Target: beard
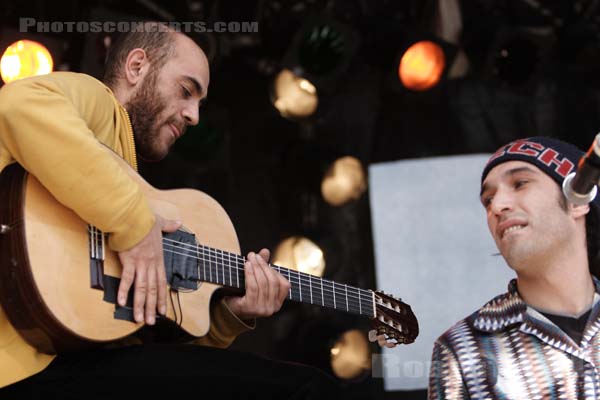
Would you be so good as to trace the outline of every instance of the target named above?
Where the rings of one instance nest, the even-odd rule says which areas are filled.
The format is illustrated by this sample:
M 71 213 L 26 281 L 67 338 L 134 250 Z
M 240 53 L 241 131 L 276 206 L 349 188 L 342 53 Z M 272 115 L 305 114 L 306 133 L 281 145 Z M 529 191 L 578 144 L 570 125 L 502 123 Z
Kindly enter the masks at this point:
M 168 153 L 170 146 L 165 146 L 161 145 L 160 130 L 161 123 L 160 118 L 162 113 L 166 108 L 167 103 L 165 99 L 159 92 L 157 86 L 157 77 L 158 73 L 154 70 L 149 73 L 142 85 L 132 96 L 125 106 L 129 114 L 132 126 L 136 148 L 139 156 L 145 161 L 158 161 L 163 159 Z

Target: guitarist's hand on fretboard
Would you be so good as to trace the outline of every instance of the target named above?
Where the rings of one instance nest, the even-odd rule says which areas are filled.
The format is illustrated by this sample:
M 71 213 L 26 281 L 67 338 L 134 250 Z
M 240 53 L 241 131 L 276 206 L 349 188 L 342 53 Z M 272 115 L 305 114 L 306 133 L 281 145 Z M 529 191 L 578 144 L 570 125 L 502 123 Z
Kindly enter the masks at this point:
M 250 320 L 259 317 L 268 317 L 279 311 L 290 290 L 291 286 L 288 280 L 268 265 L 268 261 L 270 257 L 270 253 L 268 249 L 263 249 L 257 254 L 250 252 L 248 255 L 244 264 L 245 288 L 245 293 L 243 297 L 226 297 L 225 301 L 232 312 L 238 316 L 241 320 Z
M 373 342 L 377 342 L 380 347 L 382 347 L 393 348 L 397 346 L 397 344 L 393 342 L 389 341 L 385 334 L 377 334 L 377 330 L 372 330 L 368 332 L 368 337 L 369 341 Z

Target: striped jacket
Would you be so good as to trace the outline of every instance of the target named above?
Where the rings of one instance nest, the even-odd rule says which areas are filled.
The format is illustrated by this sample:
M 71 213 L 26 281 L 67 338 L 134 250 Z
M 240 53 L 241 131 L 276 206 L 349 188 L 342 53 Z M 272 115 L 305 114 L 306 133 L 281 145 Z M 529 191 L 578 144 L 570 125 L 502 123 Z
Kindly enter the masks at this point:
M 543 315 L 526 305 L 518 293 L 516 279 L 510 282 L 508 292 L 496 297 L 470 316 L 460 321 L 441 336 L 434 344 L 429 381 L 429 399 L 593 399 L 600 398 L 600 301 L 600 282 L 594 278 L 596 293 L 592 310 L 579 345 Z

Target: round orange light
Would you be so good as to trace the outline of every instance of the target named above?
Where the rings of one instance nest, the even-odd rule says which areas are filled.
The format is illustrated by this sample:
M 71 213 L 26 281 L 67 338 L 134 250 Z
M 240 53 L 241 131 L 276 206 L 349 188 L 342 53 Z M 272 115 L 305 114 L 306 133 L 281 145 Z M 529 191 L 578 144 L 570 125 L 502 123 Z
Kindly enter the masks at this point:
M 44 46 L 37 42 L 26 40 L 20 40 L 7 47 L 0 60 L 0 75 L 3 81 L 7 83 L 23 78 L 38 75 L 43 75 L 52 72 L 53 66 L 53 61 L 49 51 Z
M 430 41 L 421 41 L 414 44 L 405 52 L 400 61 L 398 69 L 399 78 L 404 86 L 409 89 L 417 91 L 423 91 L 429 89 L 434 86 L 439 82 L 445 66 L 445 59 L 444 52 L 438 44 Z

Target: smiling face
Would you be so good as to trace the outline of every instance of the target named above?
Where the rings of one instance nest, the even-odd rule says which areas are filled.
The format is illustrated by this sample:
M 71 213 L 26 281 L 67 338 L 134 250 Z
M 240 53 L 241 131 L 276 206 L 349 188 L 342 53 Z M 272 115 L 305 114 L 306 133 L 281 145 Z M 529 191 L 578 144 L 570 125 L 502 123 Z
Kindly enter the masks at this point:
M 186 127 L 196 125 L 199 121 L 199 106 L 206 96 L 209 83 L 209 69 L 208 62 L 204 53 L 192 40 L 181 34 L 174 33 L 174 44 L 173 55 L 158 69 L 149 64 L 145 70 L 143 79 L 139 81 L 125 105 L 131 119 L 137 150 L 141 158 L 147 161 L 158 161 L 165 157 L 176 140 L 185 133 Z
M 539 265 L 539 261 L 551 257 L 555 252 L 568 246 L 575 236 L 576 224 L 575 217 L 567 208 L 558 184 L 551 178 L 534 165 L 520 161 L 509 161 L 498 165 L 490 171 L 482 185 L 481 201 L 486 210 L 488 226 L 499 250 L 509 265 L 518 272 L 531 263 Z

